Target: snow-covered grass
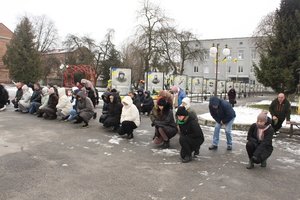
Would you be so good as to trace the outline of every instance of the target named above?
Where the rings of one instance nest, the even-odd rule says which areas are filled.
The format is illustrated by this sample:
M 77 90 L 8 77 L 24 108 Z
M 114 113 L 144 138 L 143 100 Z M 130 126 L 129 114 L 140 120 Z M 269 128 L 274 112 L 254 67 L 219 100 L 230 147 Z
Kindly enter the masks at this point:
M 256 122 L 256 119 L 258 115 L 262 110 L 261 109 L 246 107 L 248 106 L 240 106 L 238 107 L 234 107 L 235 113 L 236 113 L 236 117 L 234 123 L 235 124 L 251 124 Z M 206 120 L 213 121 L 213 119 L 210 114 L 211 113 L 204 113 L 206 114 L 198 115 L 198 117 L 200 117 Z M 270 105 L 271 101 L 268 101 L 264 100 L 256 103 L 252 103 L 253 106 L 253 104 L 262 105 Z M 291 121 L 295 121 L 299 122 L 300 120 L 300 116 L 298 115 L 291 115 Z M 288 127 L 290 126 L 286 125 L 286 121 L 283 122 L 283 127 Z M 271 117 L 270 113 L 268 113 L 268 116 Z

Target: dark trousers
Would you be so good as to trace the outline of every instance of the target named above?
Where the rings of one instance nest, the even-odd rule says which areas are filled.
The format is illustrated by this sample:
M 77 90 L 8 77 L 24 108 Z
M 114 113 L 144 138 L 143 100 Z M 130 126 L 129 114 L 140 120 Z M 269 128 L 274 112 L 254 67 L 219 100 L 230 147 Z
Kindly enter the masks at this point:
M 121 126 L 118 132 L 120 136 L 121 135 L 128 134 L 128 135 L 133 133 L 133 130 L 137 128 L 136 124 L 132 121 L 123 121 L 121 124 Z
M 187 156 L 191 156 L 192 152 L 195 151 L 199 151 L 201 144 L 205 141 L 200 138 L 193 138 L 188 136 L 182 135 L 181 135 L 179 139 L 179 142 L 181 146 L 181 150 L 180 152 L 181 158 L 185 158 Z
M 285 119 L 278 119 L 277 123 L 275 125 L 275 121 L 273 120 L 272 119 L 272 124 L 271 124 L 274 130 L 274 132 L 277 132 L 282 126 L 282 124 Z
M 257 164 L 258 164 L 266 160 L 271 154 L 273 150 L 273 147 L 266 148 L 264 147 L 260 144 L 256 142 L 250 141 L 248 141 L 246 145 L 246 149 L 248 154 L 249 159 L 250 159 L 254 156 L 257 158 L 253 161 Z
M 20 102 L 14 99 L 13 101 L 12 99 L 12 102 L 14 106 L 14 108 L 18 108 L 18 102 Z

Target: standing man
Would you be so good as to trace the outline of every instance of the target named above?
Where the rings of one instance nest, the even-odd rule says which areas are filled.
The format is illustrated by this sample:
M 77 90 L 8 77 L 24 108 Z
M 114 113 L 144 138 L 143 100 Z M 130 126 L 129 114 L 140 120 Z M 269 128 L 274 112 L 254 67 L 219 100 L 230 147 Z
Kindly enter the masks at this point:
M 269 108 L 272 118 L 272 122 L 271 124 L 274 130 L 276 136 L 279 132 L 279 130 L 282 126 L 283 121 L 286 119 L 286 123 L 289 124 L 290 122 L 291 106 L 290 102 L 286 99 L 284 94 L 283 93 L 279 93 L 277 98 L 273 100 Z
M 213 138 L 213 142 L 212 144 L 209 148 L 209 150 L 217 150 L 218 147 L 220 130 L 222 125 L 225 125 L 225 130 L 227 142 L 227 150 L 232 150 L 232 139 L 231 132 L 233 123 L 236 116 L 235 112 L 229 103 L 229 102 L 225 101 L 214 96 L 210 98 L 209 103 L 209 110 L 211 115 L 214 119 L 216 121 Z
M 234 88 L 231 88 L 231 85 L 230 88 L 230 89 L 227 94 L 228 95 L 229 103 L 230 103 L 233 108 L 235 103 L 236 105 L 236 92 Z

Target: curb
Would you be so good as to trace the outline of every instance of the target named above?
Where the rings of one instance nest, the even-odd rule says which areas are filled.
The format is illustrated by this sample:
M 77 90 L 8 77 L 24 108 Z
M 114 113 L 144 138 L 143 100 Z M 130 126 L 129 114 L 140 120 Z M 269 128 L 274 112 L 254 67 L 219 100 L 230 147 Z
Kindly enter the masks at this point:
M 232 129 L 235 130 L 248 131 L 251 125 L 252 124 L 233 124 Z M 198 123 L 201 125 L 207 126 L 211 126 L 214 127 L 216 122 L 214 121 L 204 119 L 200 117 L 198 117 Z

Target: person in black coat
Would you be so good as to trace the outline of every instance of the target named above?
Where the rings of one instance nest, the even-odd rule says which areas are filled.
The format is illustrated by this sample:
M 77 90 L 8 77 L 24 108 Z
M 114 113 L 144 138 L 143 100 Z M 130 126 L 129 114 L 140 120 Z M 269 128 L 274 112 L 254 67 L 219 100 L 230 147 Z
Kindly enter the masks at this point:
M 103 101 L 102 113 L 99 119 L 99 123 L 104 123 L 105 120 L 108 116 L 108 108 L 110 100 L 109 99 L 110 93 L 111 92 L 108 91 L 104 92 L 101 96 L 101 97 Z
M 149 91 L 145 91 L 144 101 L 142 102 L 141 107 L 141 112 L 144 114 L 148 113 L 147 114 L 149 117 L 150 113 L 154 106 L 154 102 L 151 96 Z
M 179 124 L 180 134 L 179 142 L 181 146 L 180 156 L 181 154 L 182 162 L 184 163 L 188 162 L 192 160 L 192 153 L 194 150 L 194 156 L 199 155 L 199 150 L 204 141 L 204 136 L 201 128 L 197 120 L 191 115 L 189 113 L 185 108 L 184 106 L 179 106 L 177 110 L 176 115 L 178 120 L 177 122 L 178 126 Z
M 6 105 L 8 102 L 9 96 L 8 92 L 4 87 L 4 86 L 0 84 L 0 111 L 4 110 L 6 109 Z
M 140 98 L 138 98 L 136 93 L 134 92 L 130 92 L 129 91 L 128 96 L 130 96 L 133 102 L 133 103 L 137 108 L 140 113 L 141 111 L 141 103 Z
M 279 130 L 282 126 L 282 124 L 286 118 L 286 124 L 290 123 L 291 107 L 291 106 L 290 102 L 286 99 L 284 94 L 283 93 L 279 93 L 277 98 L 273 100 L 269 108 L 272 118 L 272 124 L 271 124 L 274 130 L 275 134 L 276 135 L 277 135 Z
M 58 96 L 55 92 L 55 90 L 53 87 L 49 89 L 48 94 L 49 92 L 49 97 L 47 106 L 41 109 L 39 109 L 39 113 L 38 113 L 37 117 L 44 117 L 44 119 L 56 119 L 57 117 L 56 113 L 57 111 L 56 105 L 58 104 Z
M 104 120 L 103 125 L 103 126 L 108 128 L 109 127 L 114 127 L 113 130 L 116 131 L 119 129 L 120 125 L 120 119 L 123 105 L 119 102 L 119 98 L 117 94 L 116 93 L 112 93 L 109 95 L 109 99 L 110 101 L 108 105 L 108 115 L 106 119 Z
M 267 163 L 266 162 L 267 158 L 269 158 L 273 151 L 272 140 L 274 132 L 273 128 L 271 126 L 267 116 L 265 112 L 263 112 L 258 115 L 256 123 L 252 124 L 248 131 L 246 148 L 248 155 L 249 159 L 249 163 L 247 167 L 247 169 L 251 169 L 254 167 L 254 163 L 257 164 L 261 163 L 261 167 L 266 167 Z
M 228 91 L 227 95 L 228 94 L 229 103 L 230 103 L 233 108 L 235 103 L 236 105 L 236 92 L 234 88 L 232 88 Z
M 15 97 L 12 101 L 13 104 L 16 109 L 18 108 L 18 103 L 22 97 L 23 93 L 22 86 L 24 85 L 20 82 L 16 82 L 18 83 L 15 83 L 15 85 L 17 89 Z
M 171 109 L 171 105 L 163 98 L 161 98 L 157 100 L 157 104 L 153 109 L 150 114 L 150 118 L 152 122 L 152 124 L 151 125 L 155 127 L 155 134 L 153 138 L 154 143 L 156 144 L 160 144 L 163 142 L 162 148 L 169 148 L 169 140 L 176 135 L 177 131 L 178 133 L 177 125 L 175 122 L 174 116 L 172 111 Z
M 33 93 L 31 97 L 30 102 L 29 113 L 34 114 L 36 111 L 37 113 L 38 108 L 41 104 L 41 99 L 42 95 L 41 88 L 39 83 L 35 83 L 33 87 L 34 89 Z

